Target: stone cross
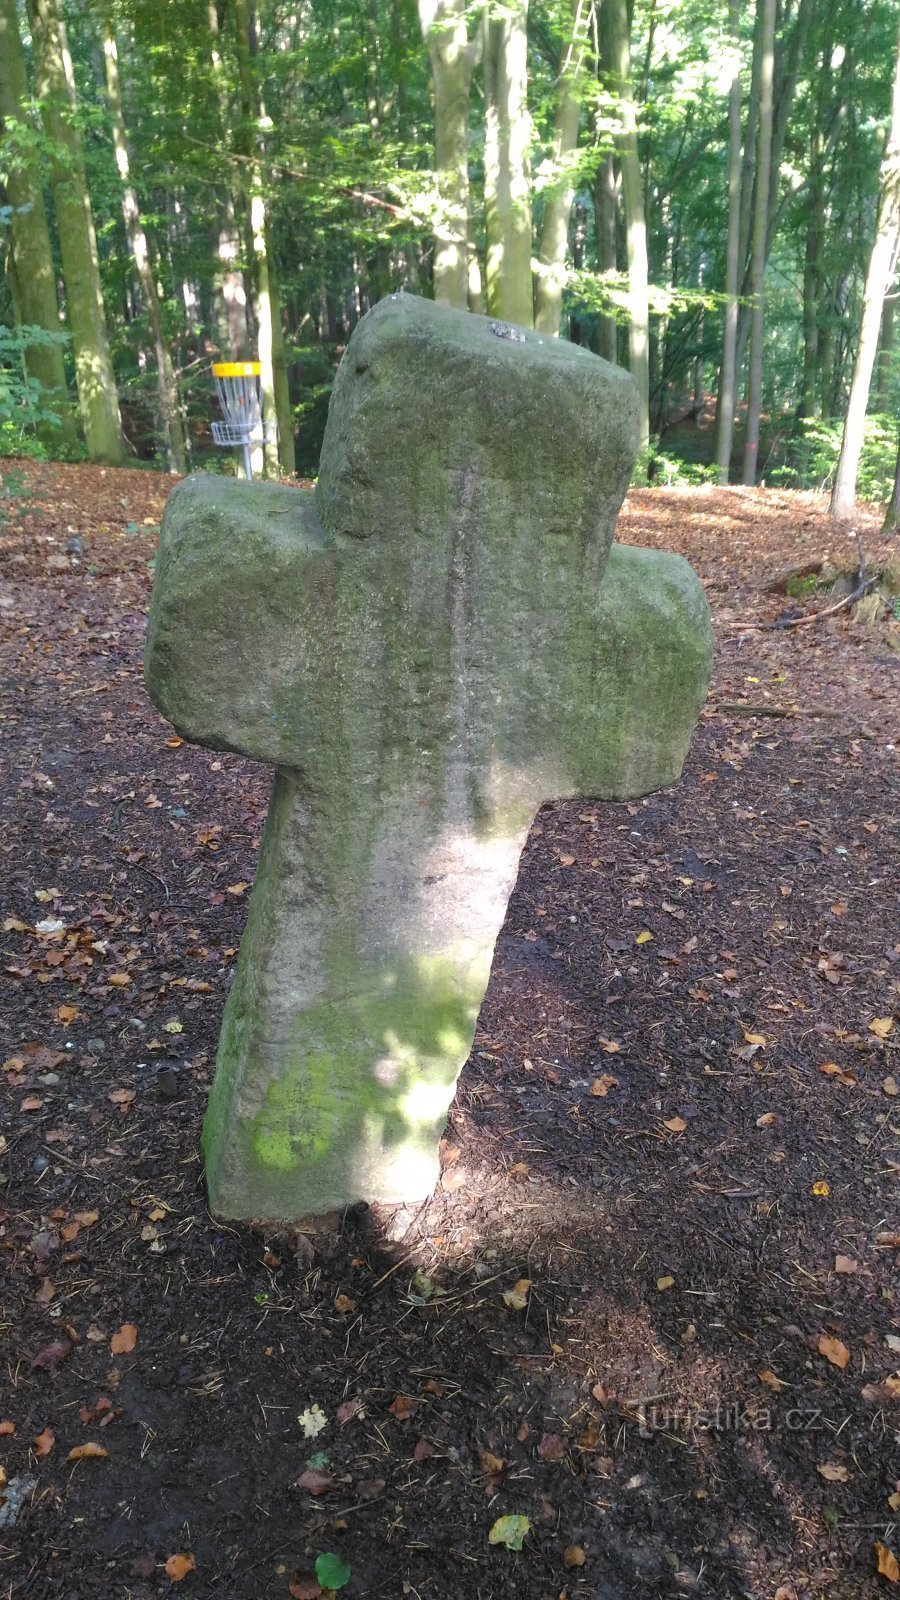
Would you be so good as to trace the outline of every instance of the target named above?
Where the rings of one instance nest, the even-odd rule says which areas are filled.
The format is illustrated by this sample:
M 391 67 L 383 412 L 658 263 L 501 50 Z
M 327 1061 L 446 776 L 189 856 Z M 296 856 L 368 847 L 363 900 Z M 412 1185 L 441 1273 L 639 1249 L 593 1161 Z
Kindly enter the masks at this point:
M 712 630 L 701 584 L 680 557 L 610 544 L 637 450 L 637 397 L 630 377 L 579 347 L 404 295 L 377 304 L 355 328 L 336 377 L 315 491 L 195 475 L 173 490 L 163 521 L 147 641 L 146 682 L 153 701 L 186 740 L 246 755 L 276 768 L 272 798 L 234 984 L 226 1005 L 203 1141 L 211 1209 L 228 1218 L 305 1220 L 359 1201 L 407 1202 L 430 1194 L 438 1173 L 438 1145 L 459 1072 L 468 1054 L 525 835 L 542 801 L 581 794 L 623 800 L 675 782 L 709 681 Z

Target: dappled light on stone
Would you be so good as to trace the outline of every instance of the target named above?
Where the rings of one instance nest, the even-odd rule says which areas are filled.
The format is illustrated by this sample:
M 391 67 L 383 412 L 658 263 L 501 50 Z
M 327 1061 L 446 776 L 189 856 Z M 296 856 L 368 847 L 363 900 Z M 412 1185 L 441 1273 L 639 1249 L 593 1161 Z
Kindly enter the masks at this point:
M 382 301 L 355 329 L 336 380 L 316 492 L 195 477 L 172 493 L 163 525 L 148 638 L 145 678 L 154 701 L 185 738 L 271 763 L 277 772 L 235 984 L 226 1007 L 203 1143 L 211 1204 L 223 1216 L 298 1219 L 337 1210 L 357 1200 L 396 1202 L 427 1196 L 437 1178 L 439 1137 L 473 1033 L 526 831 L 542 801 L 577 793 L 624 799 L 677 780 L 708 682 L 712 636 L 702 586 L 680 557 L 609 545 L 638 444 L 636 393 L 629 377 L 581 349 L 524 331 L 498 339 L 488 321 L 407 296 Z

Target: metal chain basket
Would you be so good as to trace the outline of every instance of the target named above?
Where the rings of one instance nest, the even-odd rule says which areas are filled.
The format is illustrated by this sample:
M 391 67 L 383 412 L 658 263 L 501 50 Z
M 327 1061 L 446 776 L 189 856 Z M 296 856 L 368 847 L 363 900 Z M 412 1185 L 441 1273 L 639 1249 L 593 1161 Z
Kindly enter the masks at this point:
M 262 414 L 260 374 L 260 364 L 256 362 L 225 362 L 214 364 L 212 369 L 217 396 L 224 420 L 212 422 L 212 432 L 215 443 L 221 447 L 239 447 L 243 448 L 245 471 L 248 479 L 253 479 L 251 447 L 263 443 L 267 436 Z

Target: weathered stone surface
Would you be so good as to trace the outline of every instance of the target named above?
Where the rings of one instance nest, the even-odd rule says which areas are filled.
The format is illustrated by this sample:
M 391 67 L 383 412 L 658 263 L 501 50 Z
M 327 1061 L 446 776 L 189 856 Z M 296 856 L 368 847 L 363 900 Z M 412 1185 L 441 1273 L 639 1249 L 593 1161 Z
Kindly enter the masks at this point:
M 472 1034 L 523 841 L 539 803 L 578 792 L 621 799 L 675 781 L 708 681 L 712 640 L 700 583 L 680 558 L 616 546 L 608 546 L 637 445 L 631 380 L 580 349 L 529 334 L 497 336 L 486 321 L 407 299 L 383 302 L 354 331 L 335 386 L 317 493 L 195 477 L 173 491 L 164 519 L 148 637 L 146 677 L 153 700 L 188 740 L 243 752 L 278 768 L 235 984 L 227 1004 L 203 1142 L 212 1207 L 226 1216 L 296 1218 L 332 1211 L 354 1200 L 410 1200 L 429 1192 L 437 1173 L 437 1143 Z

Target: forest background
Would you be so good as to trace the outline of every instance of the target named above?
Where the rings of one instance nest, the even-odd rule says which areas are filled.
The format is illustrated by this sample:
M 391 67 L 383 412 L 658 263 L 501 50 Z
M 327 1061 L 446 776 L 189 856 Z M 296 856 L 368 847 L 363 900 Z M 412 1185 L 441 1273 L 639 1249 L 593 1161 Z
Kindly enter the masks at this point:
M 899 0 L 602 0 L 200 0 L 0 0 L 0 452 L 233 471 L 234 459 L 212 445 L 213 360 L 260 360 L 268 473 L 314 475 L 334 371 L 354 322 L 385 293 L 408 291 L 577 341 L 631 369 L 642 396 L 641 476 L 656 482 L 738 481 L 830 489 L 834 514 L 848 515 L 858 494 L 899 504 L 900 353 L 895 353 L 895 275 L 900 227 Z

